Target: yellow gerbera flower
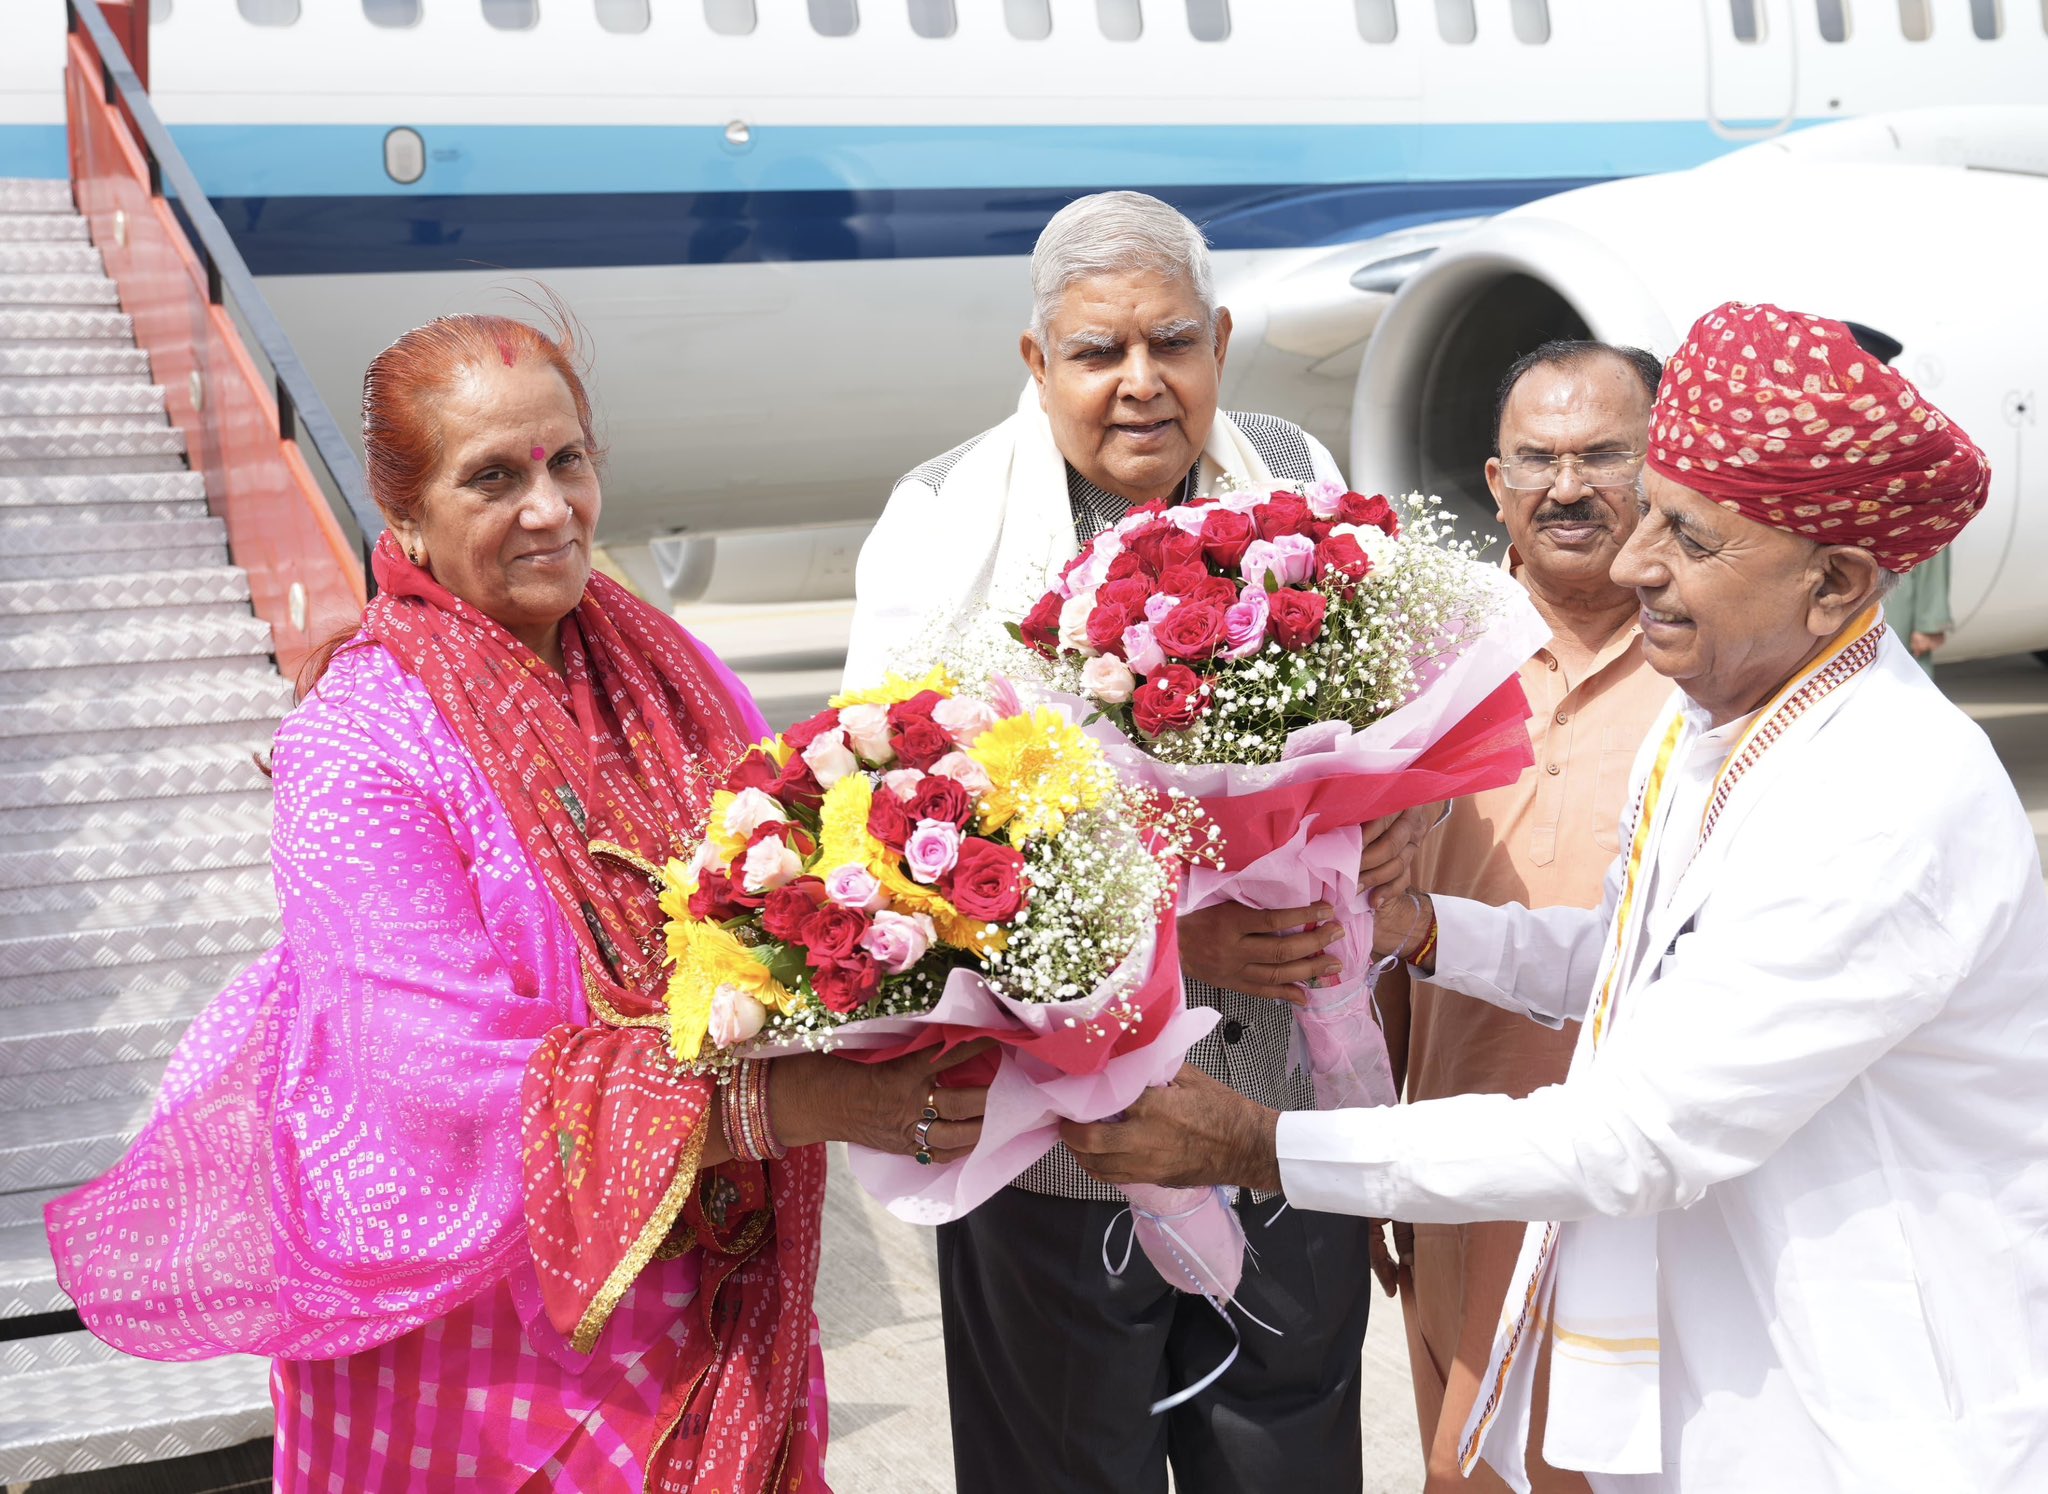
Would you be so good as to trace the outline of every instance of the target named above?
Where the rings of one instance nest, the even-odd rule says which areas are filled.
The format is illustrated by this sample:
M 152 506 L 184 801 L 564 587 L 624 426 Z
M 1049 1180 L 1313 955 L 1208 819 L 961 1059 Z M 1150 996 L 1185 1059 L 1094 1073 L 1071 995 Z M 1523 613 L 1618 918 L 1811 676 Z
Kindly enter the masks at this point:
M 950 697 L 958 687 L 943 666 L 935 666 L 920 679 L 910 680 L 892 671 L 887 674 L 883 684 L 863 690 L 846 691 L 832 697 L 827 704 L 834 709 L 863 704 L 893 705 L 911 699 L 925 690 L 933 690 Z
M 793 1010 L 799 998 L 772 977 L 766 967 L 729 930 L 687 916 L 671 920 L 667 928 L 667 946 L 674 968 L 666 991 L 672 1049 L 680 1060 L 694 1063 L 700 1054 L 714 997 L 721 986 L 733 986 L 767 1005 L 786 1012 Z
M 992 786 L 979 800 L 979 822 L 985 830 L 1005 829 L 1013 845 L 1034 837 L 1060 834 L 1068 814 L 1101 805 L 1112 782 L 1099 746 L 1057 709 L 1043 705 L 1026 714 L 1000 719 L 970 745 L 966 754 L 988 773 Z

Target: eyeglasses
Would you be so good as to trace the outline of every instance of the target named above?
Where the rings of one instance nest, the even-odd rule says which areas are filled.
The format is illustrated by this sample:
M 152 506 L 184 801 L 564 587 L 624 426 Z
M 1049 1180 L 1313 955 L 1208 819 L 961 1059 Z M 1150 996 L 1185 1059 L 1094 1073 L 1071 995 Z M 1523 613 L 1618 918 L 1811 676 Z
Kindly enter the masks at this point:
M 1633 481 L 1646 455 L 1641 451 L 1603 451 L 1582 454 L 1522 455 L 1501 458 L 1502 479 L 1508 487 L 1520 490 L 1545 491 L 1555 484 L 1564 468 L 1571 467 L 1586 485 L 1594 487 L 1617 486 Z

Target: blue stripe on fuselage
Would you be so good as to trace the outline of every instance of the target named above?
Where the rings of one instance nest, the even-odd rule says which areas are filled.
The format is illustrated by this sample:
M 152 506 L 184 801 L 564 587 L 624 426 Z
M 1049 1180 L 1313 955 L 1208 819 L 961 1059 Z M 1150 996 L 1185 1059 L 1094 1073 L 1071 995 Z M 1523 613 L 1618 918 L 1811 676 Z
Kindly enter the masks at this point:
M 65 127 L 60 124 L 0 124 L 0 178 L 24 178 L 53 179 L 66 177 L 69 171 Z
M 1049 215 L 1086 188 L 1065 188 L 987 190 L 961 189 L 506 196 L 226 198 L 215 204 L 256 275 L 286 275 L 892 259 L 1027 254 Z M 1217 249 L 1273 249 L 1337 243 L 1429 220 L 1495 212 L 1584 182 L 1538 181 L 1229 187 L 1144 186 L 1202 222 Z

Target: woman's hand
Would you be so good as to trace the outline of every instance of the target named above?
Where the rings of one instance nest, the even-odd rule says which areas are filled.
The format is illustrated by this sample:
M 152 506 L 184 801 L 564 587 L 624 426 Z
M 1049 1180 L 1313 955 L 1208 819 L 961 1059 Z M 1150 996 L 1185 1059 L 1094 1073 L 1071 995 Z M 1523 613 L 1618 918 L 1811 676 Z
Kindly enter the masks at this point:
M 1406 960 L 1417 952 L 1435 915 L 1431 896 L 1425 893 L 1402 893 L 1379 908 L 1376 914 L 1373 935 L 1373 950 L 1376 957 L 1397 955 Z
M 925 1130 L 925 1146 L 936 1165 L 965 1157 L 980 1139 L 987 1088 L 940 1088 L 940 1074 L 992 1048 L 988 1039 L 961 1046 L 942 1056 L 934 1049 L 875 1065 L 829 1055 L 795 1055 L 774 1060 L 769 1091 L 770 1119 L 779 1141 L 789 1147 L 839 1139 L 886 1153 L 913 1155 L 920 1150 L 919 1131 L 928 1103 L 939 1115 Z
M 1178 933 L 1183 973 L 1215 987 L 1303 1006 L 1308 998 L 1301 984 L 1341 973 L 1341 963 L 1324 951 L 1343 934 L 1341 926 L 1330 921 L 1334 912 L 1326 902 L 1299 908 L 1263 910 L 1225 901 L 1180 917 Z

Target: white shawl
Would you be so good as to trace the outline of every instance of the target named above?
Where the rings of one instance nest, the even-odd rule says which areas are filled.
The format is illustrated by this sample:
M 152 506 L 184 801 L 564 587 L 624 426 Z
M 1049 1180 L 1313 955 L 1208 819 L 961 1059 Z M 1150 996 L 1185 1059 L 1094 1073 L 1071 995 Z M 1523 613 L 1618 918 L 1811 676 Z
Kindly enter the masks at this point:
M 848 689 L 875 684 L 888 669 L 918 664 L 943 635 L 971 626 L 984 612 L 1019 621 L 1078 551 L 1064 463 L 1033 382 L 1026 384 L 1015 413 L 975 442 L 934 488 L 914 476 L 899 482 L 860 555 L 856 571 L 856 604 L 844 676 Z M 1227 473 L 1226 487 L 1273 486 L 1273 476 L 1246 433 L 1219 408 L 1200 457 L 1197 494 L 1208 496 Z

